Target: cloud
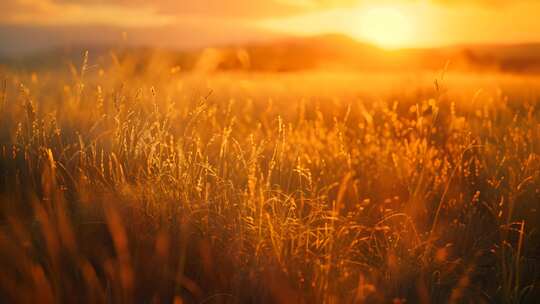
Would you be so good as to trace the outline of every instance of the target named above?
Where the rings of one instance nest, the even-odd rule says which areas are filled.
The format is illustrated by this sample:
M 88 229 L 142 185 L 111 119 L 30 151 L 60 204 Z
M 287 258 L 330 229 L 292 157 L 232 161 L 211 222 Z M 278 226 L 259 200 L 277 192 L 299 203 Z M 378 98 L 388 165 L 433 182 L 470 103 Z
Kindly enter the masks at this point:
M 150 2 L 159 14 L 179 16 L 181 17 L 190 16 L 220 18 L 257 18 L 271 16 L 283 16 L 302 12 L 302 6 L 292 0 L 291 1 L 277 0 L 156 0 L 152 1 L 142 0 L 112 0 L 108 1 L 104 0 L 53 0 L 57 3 L 62 5 L 75 3 L 86 6 L 101 6 L 113 4 L 118 7 L 133 8 L 143 6 L 147 6 Z
M 198 18 L 243 19 L 247 20 L 252 19 L 292 16 L 316 10 L 354 5 L 359 0 L 156 0 L 152 1 L 142 0 L 0 0 L 0 24 L 36 24 L 40 25 L 95 24 L 134 26 L 153 26 L 174 23 L 175 19 L 181 22 L 184 18 Z
M 365 4 L 418 3 L 427 1 L 444 6 L 452 6 L 461 5 L 487 7 L 499 7 L 503 5 L 511 6 L 533 0 L 517 0 L 513 1 L 499 0 L 156 0 L 152 1 L 142 0 L 0 0 L 0 24 L 32 25 L 110 25 L 128 27 L 138 27 L 159 26 L 177 23 L 182 23 L 184 19 L 194 18 L 209 19 L 248 20 L 274 18 L 295 16 L 325 10 L 354 7 Z
M 505 6 L 514 4 L 522 2 L 532 2 L 529 0 L 510 0 L 512 1 L 506 0 L 472 0 L 474 1 L 468 0 L 432 0 L 432 2 L 447 5 L 461 5 L 465 4 L 469 5 L 489 7 L 494 7 Z
M 157 0 L 153 1 L 133 0 L 0 0 L 0 42 L 0 53 L 16 54 L 23 51 L 31 52 L 40 49 L 48 49 L 68 45 L 118 44 L 124 32 L 128 33 L 128 44 L 173 47 L 197 47 L 208 45 L 264 40 L 273 36 L 272 32 L 253 27 L 253 20 L 267 18 L 271 16 L 286 16 L 302 12 L 302 7 L 270 0 L 255 1 L 251 0 Z
M 49 25 L 93 25 L 97 24 L 130 27 L 137 27 L 160 26 L 167 24 L 173 23 L 175 19 L 174 16 L 158 13 L 156 8 L 149 6 L 134 7 L 115 4 L 87 4 L 71 2 L 67 3 L 56 2 L 51 0 L 8 0 L 0 4 L 0 24 L 25 25 L 36 25 L 40 26 Z

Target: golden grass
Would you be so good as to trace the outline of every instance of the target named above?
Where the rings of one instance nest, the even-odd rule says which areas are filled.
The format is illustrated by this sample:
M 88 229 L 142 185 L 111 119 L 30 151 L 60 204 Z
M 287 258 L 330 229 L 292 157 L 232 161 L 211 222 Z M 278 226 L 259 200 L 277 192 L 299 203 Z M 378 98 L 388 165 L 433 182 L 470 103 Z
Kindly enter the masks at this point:
M 295 74 L 183 74 L 175 68 L 149 67 L 142 73 L 125 61 L 104 69 L 91 66 L 86 55 L 81 69 L 73 68 L 71 75 L 57 71 L 5 72 L 0 90 L 0 300 L 12 303 L 71 303 L 75 302 L 108 303 L 272 303 L 276 302 L 331 303 L 452 303 L 533 302 L 539 293 L 540 115 L 540 80 L 500 75 L 436 75 L 411 73 L 400 75 L 308 72 Z

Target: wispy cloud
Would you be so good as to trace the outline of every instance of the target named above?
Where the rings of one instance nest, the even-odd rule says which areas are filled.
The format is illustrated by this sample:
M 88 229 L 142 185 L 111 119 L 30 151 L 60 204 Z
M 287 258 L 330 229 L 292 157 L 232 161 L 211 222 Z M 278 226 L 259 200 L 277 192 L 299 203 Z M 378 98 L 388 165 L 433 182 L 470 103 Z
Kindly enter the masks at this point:
M 150 6 L 141 6 L 135 7 L 118 4 L 92 4 L 71 2 L 67 3 L 57 2 L 50 0 L 8 0 L 0 4 L 0 23 L 18 25 L 107 25 L 129 27 L 138 27 L 161 26 L 172 23 L 176 20 L 176 16 L 159 13 L 157 8 Z
M 33 25 L 69 25 L 96 24 L 117 26 L 134 27 L 160 26 L 180 22 L 186 18 L 256 19 L 267 18 L 287 17 L 328 10 L 353 7 L 361 5 L 374 4 L 434 3 L 443 6 L 454 6 L 459 5 L 487 7 L 513 6 L 517 3 L 533 2 L 533 0 L 515 0 L 511 1 L 503 0 L 156 0 L 150 1 L 142 0 L 0 0 L 0 24 Z

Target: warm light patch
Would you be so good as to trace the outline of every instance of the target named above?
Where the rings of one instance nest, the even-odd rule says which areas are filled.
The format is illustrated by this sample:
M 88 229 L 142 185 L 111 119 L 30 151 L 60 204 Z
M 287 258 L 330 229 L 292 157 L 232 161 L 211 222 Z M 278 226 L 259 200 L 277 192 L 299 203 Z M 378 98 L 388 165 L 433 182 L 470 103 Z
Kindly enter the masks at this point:
M 364 42 L 375 44 L 384 48 L 403 48 L 434 44 L 434 31 L 439 25 L 435 16 L 440 15 L 439 7 L 424 2 L 380 5 L 376 4 L 360 4 L 356 6 L 322 11 L 292 17 L 269 19 L 259 22 L 260 26 L 276 31 L 304 35 L 317 35 L 325 33 L 341 33 L 352 37 Z M 426 24 L 431 25 L 426 28 Z
M 160 13 L 156 7 L 150 6 L 142 6 L 133 7 L 116 4 L 101 4 L 79 3 L 75 1 L 31 0 L 25 0 L 19 2 L 16 10 L 5 16 L 0 15 L 0 24 L 5 23 L 17 25 L 59 26 L 102 25 L 123 27 L 127 28 L 156 27 L 172 24 L 175 22 L 176 18 L 170 15 Z
M 370 41 L 384 48 L 394 48 L 409 44 L 413 41 L 414 35 L 414 18 L 408 15 L 404 10 L 397 7 L 374 7 L 365 9 L 359 12 L 358 21 L 358 27 L 352 31 L 355 36 L 360 39 Z

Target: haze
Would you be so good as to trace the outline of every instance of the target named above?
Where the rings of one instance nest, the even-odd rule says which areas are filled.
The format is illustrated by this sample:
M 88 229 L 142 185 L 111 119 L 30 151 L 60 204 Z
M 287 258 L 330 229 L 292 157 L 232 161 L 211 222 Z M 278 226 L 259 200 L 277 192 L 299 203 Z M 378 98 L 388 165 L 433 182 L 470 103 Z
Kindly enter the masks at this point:
M 66 45 L 80 45 L 126 43 L 137 45 L 168 47 L 195 47 L 265 41 L 281 37 L 313 35 L 336 33 L 348 35 L 356 39 L 387 48 L 432 47 L 460 44 L 492 44 L 523 43 L 540 41 L 540 24 L 537 20 L 537 14 L 540 10 L 540 3 L 531 0 L 511 1 L 428 1 L 396 0 L 392 1 L 356 0 L 236 0 L 222 1 L 218 0 L 178 1 L 161 0 L 152 2 L 119 0 L 110 1 L 68 0 L 5 0 L 0 3 L 0 53 L 17 54 Z

